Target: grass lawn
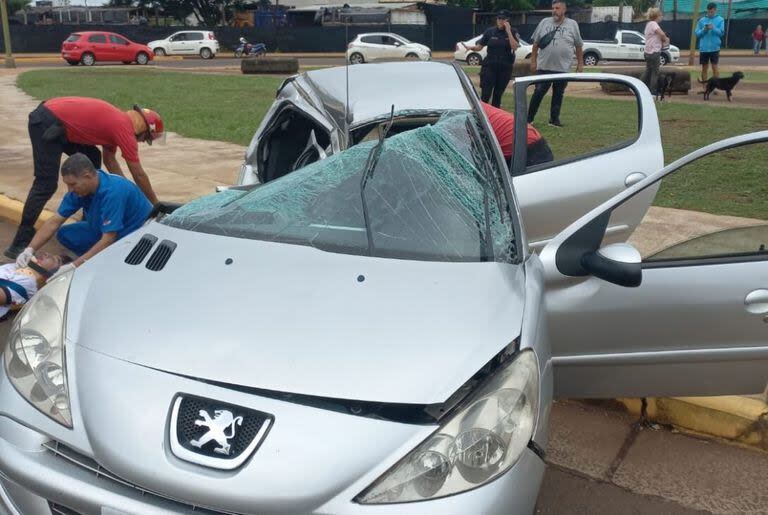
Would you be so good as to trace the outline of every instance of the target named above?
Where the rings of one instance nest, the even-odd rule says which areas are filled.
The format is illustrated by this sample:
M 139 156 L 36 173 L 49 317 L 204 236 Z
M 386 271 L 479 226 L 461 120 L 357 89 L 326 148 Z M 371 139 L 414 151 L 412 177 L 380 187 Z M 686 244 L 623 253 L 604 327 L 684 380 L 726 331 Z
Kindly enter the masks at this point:
M 36 70 L 23 73 L 18 80 L 19 86 L 30 95 L 42 99 L 54 96 L 75 95 L 99 97 L 123 108 L 139 102 L 158 110 L 164 117 L 170 130 L 185 136 L 247 144 L 274 98 L 281 77 L 247 76 L 170 72 L 134 67 L 117 69 Z M 665 181 L 656 199 L 657 205 L 715 213 L 768 219 L 768 183 L 765 179 L 768 152 L 752 150 L 747 153 L 736 150 L 708 161 L 690 174 L 678 174 L 679 179 Z M 635 104 L 626 98 L 578 98 L 566 94 L 561 118 L 566 128 L 559 130 L 539 122 L 537 126 L 550 143 L 557 157 L 574 156 L 626 140 L 634 135 L 637 119 Z M 723 106 L 695 105 L 675 101 L 657 106 L 661 123 L 665 159 L 668 163 L 700 147 L 731 136 L 768 129 L 768 110 Z M 545 123 L 551 98 L 548 94 L 541 107 L 537 121 Z M 513 110 L 513 95 L 505 95 L 503 108 Z
M 282 77 L 249 76 L 170 72 L 134 67 L 126 68 L 95 69 L 35 70 L 20 74 L 17 84 L 20 88 L 35 98 L 44 99 L 59 96 L 89 96 L 103 99 L 123 109 L 128 109 L 135 103 L 157 110 L 163 116 L 168 130 L 190 137 L 230 142 L 245 145 L 249 143 L 259 123 L 274 99 L 276 90 L 282 81 Z

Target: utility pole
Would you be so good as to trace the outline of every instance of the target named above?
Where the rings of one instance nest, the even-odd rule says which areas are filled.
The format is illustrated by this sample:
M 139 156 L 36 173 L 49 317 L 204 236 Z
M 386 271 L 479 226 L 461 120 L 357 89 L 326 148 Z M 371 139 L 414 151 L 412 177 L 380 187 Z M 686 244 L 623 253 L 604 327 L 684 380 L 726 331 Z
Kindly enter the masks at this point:
M 5 53 L 5 68 L 15 68 L 15 61 L 12 54 L 10 33 L 8 17 L 7 0 L 0 0 L 0 16 L 2 19 L 2 27 L 4 39 Z
M 726 48 L 728 48 L 730 24 L 731 18 L 732 0 L 728 0 L 727 18 L 725 36 L 725 44 Z
M 691 27 L 690 46 L 688 63 L 689 67 L 694 65 L 694 61 L 696 45 L 696 36 L 695 32 L 696 26 L 700 12 L 701 0 L 695 0 L 693 10 L 691 14 Z

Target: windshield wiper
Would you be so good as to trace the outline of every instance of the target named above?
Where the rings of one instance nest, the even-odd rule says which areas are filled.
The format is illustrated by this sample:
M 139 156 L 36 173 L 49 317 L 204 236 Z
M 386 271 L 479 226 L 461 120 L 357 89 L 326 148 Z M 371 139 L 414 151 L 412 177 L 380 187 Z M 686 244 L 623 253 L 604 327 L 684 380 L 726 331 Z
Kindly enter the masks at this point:
M 487 163 L 481 153 L 482 141 L 475 125 L 468 119 L 466 122 L 471 136 L 470 143 L 473 153 L 480 155 L 482 163 L 480 167 L 483 169 L 484 175 L 477 173 L 478 179 L 482 185 L 483 193 L 483 203 L 486 235 L 483 239 L 485 246 L 485 255 L 481 257 L 481 261 L 485 261 L 492 260 L 494 254 L 490 222 L 489 189 L 491 186 L 491 174 Z M 500 210 L 500 199 L 496 197 L 497 202 Z
M 373 256 L 374 243 L 371 229 L 367 203 L 365 195 L 365 190 L 368 180 L 372 176 L 379 159 L 383 146 L 385 140 L 393 123 L 394 115 L 394 105 L 392 105 L 389 119 L 383 129 L 379 133 L 379 139 L 377 143 L 371 150 L 367 158 L 366 164 L 361 177 L 360 187 L 360 191 L 364 221 L 368 248 L 368 255 Z

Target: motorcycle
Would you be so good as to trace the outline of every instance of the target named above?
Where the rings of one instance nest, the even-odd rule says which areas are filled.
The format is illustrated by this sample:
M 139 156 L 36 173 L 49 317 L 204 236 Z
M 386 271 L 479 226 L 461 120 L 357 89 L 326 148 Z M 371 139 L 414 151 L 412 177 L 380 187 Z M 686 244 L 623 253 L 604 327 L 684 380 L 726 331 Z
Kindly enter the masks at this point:
M 265 44 L 261 43 L 251 44 L 241 39 L 240 44 L 237 48 L 234 53 L 234 58 L 249 57 L 258 56 L 266 54 L 266 48 Z

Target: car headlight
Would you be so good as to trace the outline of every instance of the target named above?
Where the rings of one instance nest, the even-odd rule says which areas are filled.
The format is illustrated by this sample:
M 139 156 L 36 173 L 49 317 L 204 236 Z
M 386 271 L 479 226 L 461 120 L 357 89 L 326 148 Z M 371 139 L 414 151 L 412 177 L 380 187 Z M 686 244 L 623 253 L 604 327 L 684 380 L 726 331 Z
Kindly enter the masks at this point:
M 498 371 L 471 398 L 432 435 L 358 496 L 355 501 L 364 504 L 402 503 L 439 498 L 473 489 L 491 481 L 511 468 L 522 454 L 532 437 L 538 412 L 539 375 L 536 357 L 531 350 L 522 351 L 507 367 Z
M 72 427 L 67 381 L 64 336 L 65 309 L 69 288 L 74 270 L 53 279 L 29 300 L 15 319 L 9 335 L 4 354 L 6 372 L 12 384 L 24 398 L 39 410 L 56 421 L 68 427 Z

